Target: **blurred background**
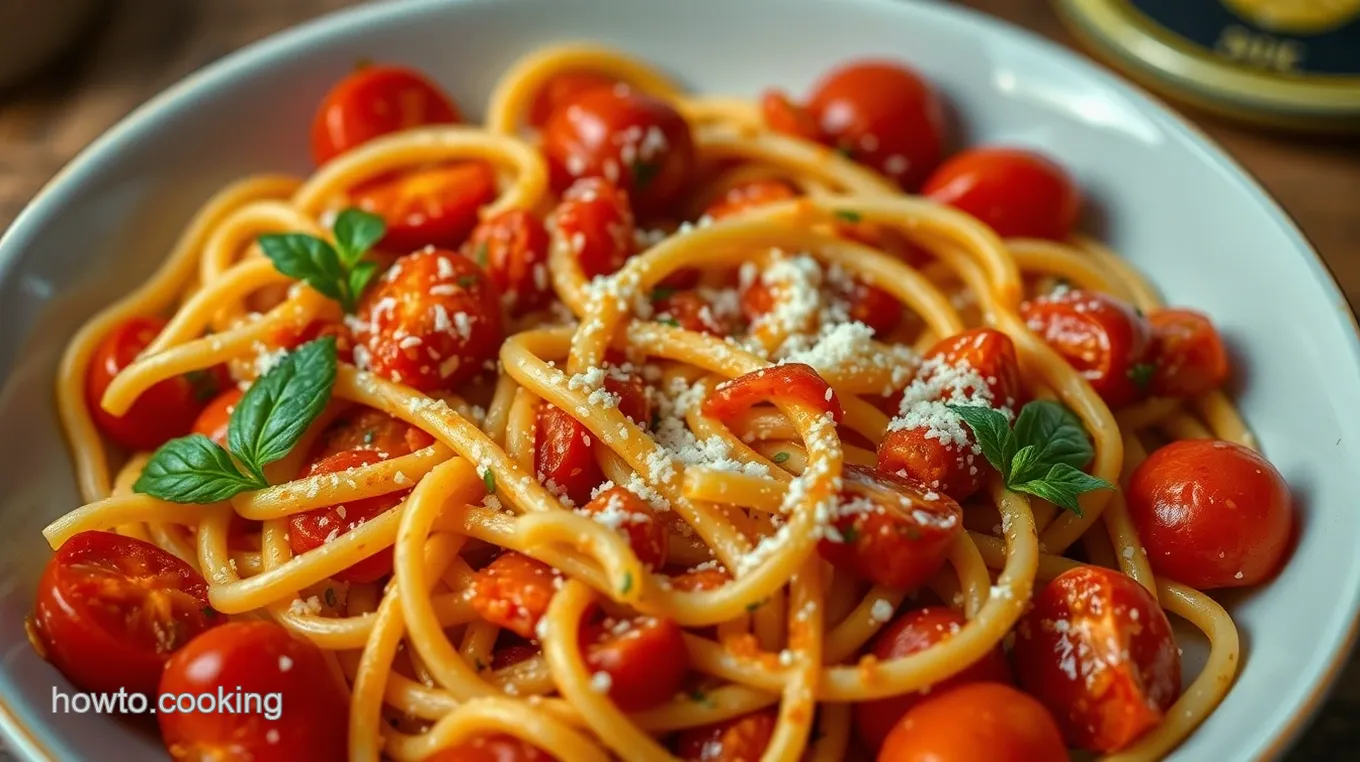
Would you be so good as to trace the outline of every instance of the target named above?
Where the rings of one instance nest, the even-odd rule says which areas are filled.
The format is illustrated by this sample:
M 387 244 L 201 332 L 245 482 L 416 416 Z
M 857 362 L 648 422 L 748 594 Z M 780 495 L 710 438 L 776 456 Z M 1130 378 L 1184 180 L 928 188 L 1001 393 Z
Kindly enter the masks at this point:
M 1185 113 L 1251 171 L 1296 220 L 1333 270 L 1352 305 L 1360 305 L 1360 85 L 1308 101 L 1310 115 L 1292 119 L 1291 131 L 1280 130 L 1278 115 L 1223 95 L 1233 69 L 1294 84 L 1319 75 L 1349 75 L 1350 82 L 1360 82 L 1360 0 L 954 0 L 1104 60 L 1112 60 L 1160 93 L 1235 112 L 1231 119 L 1188 108 Z M 85 145 L 145 100 L 191 72 L 243 46 L 282 29 L 361 0 L 0 0 L 0 230 L 5 229 L 34 194 Z M 1360 666 L 1354 661 L 1341 677 L 1335 693 L 1288 760 L 1292 762 L 1353 759 L 1360 748 Z M 1135 22 L 1116 16 L 1110 9 L 1139 7 Z M 1170 73 L 1137 63 L 1141 58 L 1170 66 Z M 1326 125 L 1331 134 L 1296 131 Z M 1276 127 L 1247 125 L 1243 119 L 1276 123 Z M 0 747 L 0 762 L 10 760 Z M 1294 97 L 1282 87 L 1281 98 Z

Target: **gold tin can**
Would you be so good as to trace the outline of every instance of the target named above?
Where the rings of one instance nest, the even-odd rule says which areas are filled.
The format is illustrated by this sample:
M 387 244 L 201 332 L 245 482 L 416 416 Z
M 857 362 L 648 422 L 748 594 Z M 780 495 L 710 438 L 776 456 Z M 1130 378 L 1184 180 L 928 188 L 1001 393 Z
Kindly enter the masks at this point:
M 1360 132 L 1360 0 L 1055 0 L 1070 31 L 1098 55 L 1140 83 L 1177 101 L 1229 117 L 1268 126 L 1326 132 Z

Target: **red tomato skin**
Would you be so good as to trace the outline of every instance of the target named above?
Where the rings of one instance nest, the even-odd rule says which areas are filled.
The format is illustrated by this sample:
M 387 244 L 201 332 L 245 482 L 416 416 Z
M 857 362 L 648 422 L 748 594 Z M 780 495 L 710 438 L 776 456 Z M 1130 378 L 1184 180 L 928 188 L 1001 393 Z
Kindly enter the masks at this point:
M 939 164 L 944 142 L 944 110 L 941 101 L 930 86 L 919 74 L 898 62 L 879 60 L 863 60 L 848 63 L 827 73 L 811 90 L 806 107 L 825 143 L 844 152 L 854 160 L 879 171 L 907 190 L 915 190 Z
M 762 117 L 767 127 L 772 131 L 812 142 L 821 142 L 823 137 L 817 123 L 807 109 L 792 102 L 785 93 L 775 90 L 767 90 L 762 96 L 759 104 Z
M 670 584 L 672 589 L 687 592 L 692 592 L 716 590 L 731 581 L 731 577 L 724 569 L 711 567 L 700 569 L 689 569 L 670 577 Z
M 733 326 L 716 315 L 710 302 L 696 291 L 679 291 L 656 302 L 653 306 L 655 320 L 673 320 L 677 327 L 690 331 L 721 337 L 725 337 L 733 333 Z
M 940 203 L 952 206 L 970 214 L 989 226 L 1002 238 L 1018 237 L 1066 240 L 1076 224 L 1081 202 L 1080 194 L 1071 178 L 1060 165 L 1033 151 L 1000 147 L 980 147 L 962 152 L 950 158 L 931 175 L 922 190 L 923 194 Z
M 877 466 L 880 471 L 907 476 L 932 489 L 942 492 L 957 502 L 962 502 L 977 493 L 981 486 L 982 480 L 991 470 L 985 458 L 972 452 L 971 445 L 964 447 L 953 443 L 945 444 L 938 438 L 930 437 L 928 428 L 909 428 L 889 431 L 879 445 L 877 453 Z
M 1168 619 L 1149 592 L 1132 579 L 1116 571 L 1084 565 L 1060 574 L 1034 596 L 1032 608 L 1017 624 L 1013 658 L 1020 686 L 1050 709 L 1069 745 L 1099 752 L 1113 752 L 1126 747 L 1158 723 L 1180 694 L 1180 660 Z
M 543 127 L 557 110 L 587 91 L 597 89 L 611 89 L 617 84 L 618 80 L 596 72 L 567 70 L 553 76 L 541 86 L 531 104 L 528 116 L 529 124 L 537 129 Z
M 200 413 L 192 428 L 192 432 L 206 436 L 221 447 L 226 447 L 230 417 L 244 393 L 241 389 L 233 387 L 214 398 Z
M 355 343 L 354 336 L 343 323 L 320 320 L 315 320 L 300 329 L 290 326 L 284 326 L 273 333 L 267 343 L 272 347 L 283 348 L 291 350 L 316 339 L 330 336 L 336 339 L 337 360 L 353 364 L 353 350 Z
M 677 756 L 685 762 L 758 762 L 768 746 L 773 735 L 777 719 L 777 711 L 771 707 L 717 723 L 683 730 L 678 736 L 675 745 Z
M 1013 683 L 1011 671 L 999 643 L 991 652 L 953 676 L 931 686 L 928 690 L 854 704 L 852 717 L 859 737 L 870 750 L 878 750 L 899 720 L 913 707 L 930 696 L 957 686 L 975 682 Z M 968 622 L 961 614 L 945 606 L 930 606 L 905 612 L 878 633 L 870 647 L 870 652 L 881 662 L 903 657 L 925 650 L 949 638 Z
M 581 178 L 602 177 L 627 191 L 638 209 L 643 212 L 659 212 L 677 200 L 686 190 L 694 170 L 695 150 L 688 123 L 673 107 L 664 101 L 631 89 L 624 84 L 611 88 L 594 88 L 583 91 L 553 112 L 542 128 L 542 149 L 548 161 L 553 188 L 560 193 Z
M 1197 396 L 1222 386 L 1226 382 L 1229 372 L 1229 363 L 1227 351 L 1218 332 L 1208 317 L 1195 311 L 1180 309 L 1165 309 L 1155 311 L 1148 316 L 1155 348 L 1156 370 L 1152 376 L 1151 393 L 1157 396 L 1183 398 Z
M 1185 440 L 1170 443 L 1153 452 L 1130 476 L 1126 494 L 1129 513 L 1135 523 L 1155 573 L 1201 589 L 1253 586 L 1270 579 L 1283 563 L 1293 535 L 1294 515 L 1288 485 L 1270 462 L 1248 448 L 1229 442 L 1212 440 Z
M 723 421 L 756 404 L 777 398 L 785 401 L 801 403 L 821 412 L 830 414 L 837 423 L 843 418 L 844 412 L 834 391 L 811 366 L 799 363 L 789 363 L 757 370 L 718 384 L 703 402 L 703 414 Z
M 948 496 L 934 493 L 918 482 L 874 469 L 845 465 L 841 501 L 861 498 L 870 500 L 885 509 L 841 517 L 835 523 L 840 542 L 828 536 L 819 541 L 818 548 L 821 557 L 837 567 L 868 581 L 894 589 L 911 590 L 923 585 L 943 564 L 950 547 L 962 529 L 962 508 Z
M 1070 758 L 1053 718 L 1038 701 L 1009 685 L 977 681 L 928 696 L 907 713 L 889 735 L 877 758 L 878 762 L 1067 762 Z
M 494 362 L 503 339 L 500 296 L 485 274 L 470 260 L 448 251 L 429 248 L 401 257 L 364 296 L 358 308 L 364 327 L 357 332 L 368 353 L 368 363 L 373 371 L 389 379 L 425 391 L 452 388 L 474 377 Z M 411 347 L 410 337 L 420 340 Z M 458 315 L 466 315 L 466 324 Z
M 604 481 L 603 473 L 594 457 L 592 435 L 580 422 L 564 411 L 545 402 L 538 410 L 536 421 L 535 469 L 541 480 L 556 493 L 564 495 L 576 505 L 584 505 L 589 499 L 594 488 Z
M 669 701 L 681 688 L 689 663 L 681 627 L 669 618 L 641 617 L 634 620 L 628 630 L 620 634 L 605 631 L 604 625 L 588 624 L 582 626 L 582 639 L 587 669 L 592 673 L 603 672 L 610 676 L 609 698 L 624 712 L 641 711 Z
M 318 762 L 346 759 L 347 736 L 339 730 L 347 726 L 348 704 L 333 680 L 319 648 L 270 621 L 229 622 L 198 637 L 170 660 L 160 681 L 160 693 L 202 695 L 277 694 L 281 697 L 278 716 L 271 720 L 265 713 L 239 712 L 159 712 L 157 716 L 165 745 L 175 760 L 248 759 L 257 762 L 290 762 L 301 759 Z
M 514 208 L 480 223 L 462 249 L 463 254 L 483 268 L 503 298 L 507 312 L 517 315 L 546 306 L 552 294 L 548 264 L 549 238 L 543 223 L 530 212 Z
M 554 757 L 518 738 L 506 735 L 478 736 L 456 746 L 438 750 L 424 762 L 553 762 Z
M 848 284 L 837 288 L 837 296 L 845 302 L 849 312 L 849 320 L 865 324 L 873 330 L 875 336 L 881 339 L 893 331 L 900 323 L 903 312 L 902 304 L 886 290 L 863 282 L 856 278 Z
M 477 225 L 480 208 L 496 200 L 497 188 L 494 170 L 486 162 L 471 161 L 415 168 L 374 178 L 355 188 L 352 194 L 354 205 L 363 210 L 384 217 L 386 230 L 378 246 L 384 250 L 405 253 L 427 246 L 456 249 Z
M 340 505 L 318 508 L 291 516 L 289 520 L 289 541 L 294 554 L 301 554 L 322 546 L 331 539 L 348 532 L 398 505 L 411 491 L 407 490 L 349 502 Z M 393 569 L 393 551 L 388 547 L 333 575 L 336 580 L 355 583 L 372 583 L 391 573 Z M 318 461 L 307 470 L 305 476 L 333 473 L 340 474 L 350 469 L 380 462 L 386 458 L 376 450 L 358 449 L 340 452 Z
M 33 622 L 42 646 L 43 656 L 81 690 L 102 693 L 131 692 L 154 696 L 164 663 L 189 639 L 219 623 L 220 617 L 208 607 L 206 581 L 186 563 L 152 544 L 108 532 L 86 531 L 69 538 L 47 564 L 38 584 Z M 146 592 L 164 596 L 174 624 L 169 626 L 160 615 L 150 625 L 151 631 L 139 631 L 140 642 L 129 642 L 128 624 L 146 625 L 144 609 L 136 604 L 145 601 Z M 101 595 L 107 588 L 145 593 L 135 601 L 131 594 Z M 172 635 L 167 643 L 164 632 Z
M 1145 396 L 1136 379 L 1135 366 L 1145 361 L 1151 345 L 1151 333 L 1146 321 L 1132 306 L 1109 295 L 1079 290 L 1070 290 L 1040 297 L 1022 304 L 1020 313 L 1028 328 L 1045 341 L 1088 381 L 1112 410 L 1125 406 Z
M 650 569 L 659 569 L 664 566 L 668 555 L 668 533 L 665 525 L 649 503 L 623 487 L 613 487 L 602 492 L 588 502 L 583 509 L 586 514 L 592 516 L 604 515 L 609 517 L 609 526 L 617 526 L 616 530 L 626 538 L 639 560 Z
M 1013 341 L 1005 333 L 989 328 L 974 328 L 938 341 L 924 356 L 925 360 L 937 359 L 952 366 L 967 365 L 986 381 L 993 405 L 1019 410 L 1023 390 L 1020 379 L 1019 364 Z M 960 394 L 965 397 L 973 396 L 977 389 L 950 389 L 951 395 Z
M 628 195 L 625 191 L 601 178 L 588 178 L 578 181 L 568 188 L 549 223 L 572 250 L 587 280 L 616 272 L 634 252 L 635 222 Z
M 313 464 L 337 454 L 353 450 L 373 451 L 382 460 L 404 456 L 433 444 L 435 440 L 425 431 L 372 408 L 357 406 L 341 414 L 323 431 L 314 444 L 308 462 Z
M 455 104 L 435 85 L 416 70 L 395 66 L 369 66 L 358 70 L 339 82 L 323 99 L 313 120 L 311 142 L 313 158 L 318 167 L 336 156 L 381 135 L 431 124 L 462 122 L 462 118 Z
M 231 384 L 223 368 L 218 367 L 161 381 L 144 391 L 123 416 L 114 416 L 103 409 L 100 403 L 107 388 L 121 371 L 131 365 L 164 328 L 167 323 L 155 318 L 134 317 L 116 326 L 98 344 L 87 368 L 85 389 L 87 406 L 100 430 L 118 444 L 131 450 L 152 451 L 170 439 L 189 433 L 197 417 L 208 401 Z
M 537 624 L 545 613 L 556 591 L 555 572 L 550 566 L 518 552 L 508 551 L 499 556 L 487 566 L 477 571 L 474 576 L 472 606 L 483 619 L 527 639 L 535 638 Z
M 734 186 L 725 192 L 723 196 L 709 206 L 703 215 L 717 221 L 749 210 L 795 198 L 797 194 L 794 188 L 787 183 L 776 179 L 765 179 L 751 181 Z

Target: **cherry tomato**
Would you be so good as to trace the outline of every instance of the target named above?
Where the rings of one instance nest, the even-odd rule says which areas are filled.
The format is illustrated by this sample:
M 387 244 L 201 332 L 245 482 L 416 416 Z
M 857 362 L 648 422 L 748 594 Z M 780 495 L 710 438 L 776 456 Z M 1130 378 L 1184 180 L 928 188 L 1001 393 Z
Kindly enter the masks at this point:
M 773 131 L 813 142 L 821 142 L 823 137 L 819 126 L 807 109 L 794 103 L 784 94 L 776 90 L 763 92 L 760 102 L 760 110 L 766 126 Z
M 123 416 L 113 416 L 99 405 L 105 392 L 116 376 L 135 361 L 141 353 L 166 326 L 160 319 L 135 317 L 116 326 L 96 347 L 87 370 L 85 389 L 87 405 L 100 429 L 117 443 L 131 450 L 153 450 L 170 439 L 189 433 L 197 417 L 207 403 L 230 385 L 230 378 L 220 366 L 164 380 L 152 386 L 142 393 Z
M 720 588 L 731 581 L 731 577 L 724 569 L 716 567 L 706 567 L 708 568 L 689 569 L 670 577 L 670 584 L 673 589 L 688 592 L 708 591 Z
M 942 103 L 928 83 L 915 72 L 900 63 L 889 61 L 865 60 L 843 65 L 826 74 L 813 88 L 807 102 L 807 110 L 817 125 L 823 141 L 843 152 L 855 161 L 876 169 L 908 190 L 916 189 L 939 163 L 944 143 L 944 117 Z
M 238 700 L 233 710 L 213 706 L 213 711 L 157 712 L 164 743 L 175 760 L 249 759 L 258 762 L 289 762 L 300 759 L 324 762 L 346 760 L 346 733 L 348 702 L 336 686 L 320 649 L 309 641 L 293 635 L 279 625 L 264 621 L 230 622 L 198 636 L 169 661 L 159 684 L 160 693 L 181 696 L 260 696 L 263 711 L 249 711 L 255 706 Z
M 583 624 L 582 631 L 586 666 L 594 674 L 603 673 L 608 676 L 608 697 L 624 712 L 642 711 L 668 701 L 680 690 L 689 664 L 688 655 L 679 625 L 669 618 L 640 617 L 630 621 L 610 626 L 610 619 L 598 624 Z
M 506 310 L 515 315 L 544 307 L 552 295 L 548 264 L 549 239 L 543 224 L 530 212 L 516 209 L 504 212 L 478 225 L 463 248 L 463 253 L 484 269 L 504 298 Z
M 612 527 L 626 538 L 635 554 L 644 565 L 652 569 L 660 569 L 665 563 L 668 553 L 668 533 L 665 525 L 649 503 L 623 487 L 613 487 L 596 496 L 585 505 L 583 510 L 601 524 Z
M 241 389 L 233 387 L 214 398 L 200 413 L 193 425 L 192 432 L 204 435 L 222 447 L 227 447 L 228 428 L 231 416 L 244 393 Z
M 654 303 L 654 319 L 663 322 L 672 321 L 676 326 L 686 330 L 722 337 L 732 334 L 732 326 L 718 317 L 709 301 L 696 291 L 686 290 L 668 294 Z
M 556 494 L 564 495 L 576 505 L 582 505 L 588 501 L 594 488 L 604 481 L 604 476 L 593 454 L 593 437 L 583 425 L 568 413 L 553 405 L 545 403 L 538 410 L 536 424 L 535 469 L 541 480 Z
M 552 76 L 539 89 L 529 109 L 529 124 L 534 127 L 543 127 L 555 112 L 587 91 L 597 89 L 611 89 L 617 84 L 617 80 L 597 72 L 568 70 Z
M 952 367 L 964 367 L 973 369 L 985 382 L 992 404 L 1018 409 L 1022 392 L 1017 355 L 1012 340 L 1004 333 L 988 328 L 974 328 L 941 340 L 934 345 L 923 357 L 927 361 L 936 359 Z M 974 397 L 979 390 L 966 385 L 961 387 L 956 384 L 948 387 L 941 399 Z
M 611 274 L 619 269 L 633 252 L 635 224 L 627 193 L 601 178 L 588 178 L 574 183 L 565 193 L 553 216 L 552 224 L 574 252 L 586 278 Z
M 398 505 L 410 491 L 406 490 L 348 502 L 344 504 L 320 508 L 293 515 L 289 518 L 289 540 L 294 554 L 301 554 L 319 547 L 341 535 L 352 530 Z M 346 450 L 329 456 L 313 464 L 304 475 L 342 474 L 350 469 L 377 463 L 385 459 L 380 452 L 369 449 Z M 393 568 L 392 550 L 388 548 L 366 558 L 333 576 L 338 580 L 356 583 L 374 582 L 391 573 Z
M 1293 531 L 1294 518 L 1288 486 L 1278 471 L 1264 458 L 1247 448 L 1230 442 L 1210 440 L 1187 440 L 1170 443 L 1153 452 L 1131 475 L 1126 492 L 1129 513 L 1136 525 L 1154 572 L 1200 589 L 1257 585 L 1272 576 L 1283 563 Z
M 962 443 L 944 441 L 928 425 L 890 430 L 879 444 L 877 452 L 877 466 L 879 470 L 912 478 L 928 488 L 942 492 L 957 502 L 962 502 L 977 493 L 984 477 L 992 470 L 986 460 L 975 452 L 971 435 Z
M 414 69 L 392 66 L 368 66 L 355 71 L 335 86 L 323 99 L 313 120 L 311 142 L 314 161 L 319 166 L 340 154 L 381 135 L 432 124 L 461 122 L 462 118 L 455 104 L 435 85 Z
M 453 747 L 441 749 L 425 760 L 425 762 L 553 762 L 554 757 L 518 738 L 507 735 L 478 736 L 477 737 Z
M 354 189 L 351 196 L 356 207 L 383 217 L 387 229 L 378 246 L 397 252 L 410 252 L 425 246 L 457 248 L 477 225 L 479 209 L 495 200 L 497 190 L 495 173 L 487 163 L 474 161 L 417 168 L 375 178 Z
M 380 411 L 367 407 L 357 406 L 346 411 L 329 424 L 314 444 L 310 460 L 314 463 L 350 450 L 364 450 L 376 453 L 380 460 L 404 456 L 433 444 L 434 438 L 423 430 L 408 424 Z
M 950 677 L 924 690 L 887 698 L 853 704 L 853 720 L 860 739 L 872 750 L 879 749 L 893 728 L 906 712 L 933 694 L 964 684 L 976 682 L 1012 683 L 1011 672 L 1000 644 L 982 658 Z M 891 623 L 876 636 L 869 650 L 880 662 L 903 657 L 925 650 L 952 637 L 968 621 L 960 614 L 945 606 L 933 606 L 906 612 Z
M 1169 397 L 1193 397 L 1220 387 L 1227 379 L 1229 368 L 1227 352 L 1217 330 L 1209 318 L 1195 311 L 1179 309 L 1162 309 L 1147 316 L 1153 335 L 1156 369 L 1151 378 L 1151 390 L 1154 395 Z
M 606 376 L 602 385 L 604 390 L 618 398 L 617 406 L 620 412 L 636 424 L 646 426 L 650 424 L 651 408 L 644 381 L 638 376 L 632 373 L 624 374 L 612 370 Z
M 48 562 L 38 584 L 33 622 L 42 644 L 43 656 L 79 688 L 89 692 L 111 693 L 119 690 L 154 695 L 164 663 L 191 638 L 217 624 L 220 617 L 207 604 L 207 583 L 190 565 L 149 543 L 107 532 L 87 531 L 71 537 Z
M 546 611 L 556 590 L 556 573 L 550 566 L 530 557 L 514 551 L 507 551 L 474 574 L 472 606 L 484 620 L 510 631 L 524 638 L 535 638 L 538 623 Z
M 1072 180 L 1062 167 L 1041 155 L 1028 150 L 994 147 L 982 147 L 965 151 L 950 158 L 931 175 L 922 190 L 923 195 L 971 214 L 990 227 L 1002 238 L 1021 237 L 1065 240 L 1071 233 L 1076 223 L 1081 202 L 1080 194 Z
M 863 323 L 872 329 L 876 337 L 881 339 L 893 331 L 900 322 L 903 312 L 902 304 L 893 296 L 882 288 L 864 283 L 857 278 L 851 277 L 844 282 L 834 284 L 833 288 L 838 299 L 844 303 L 848 311 L 849 320 Z
M 1017 625 L 1013 654 L 1020 685 L 1051 711 L 1069 745 L 1100 752 L 1113 752 L 1126 747 L 1159 722 L 1180 693 L 1180 660 L 1168 619 L 1150 593 L 1134 580 L 1116 571 L 1084 565 L 1059 575 L 1034 596 L 1031 609 Z
M 669 103 L 621 85 L 610 88 L 596 88 L 583 91 L 553 112 L 543 127 L 542 149 L 548 161 L 554 189 L 560 192 L 582 177 L 602 177 L 626 190 L 640 211 L 660 211 L 678 199 L 688 186 L 695 164 L 695 151 L 689 125 Z
M 452 388 L 478 374 L 495 360 L 503 339 L 500 296 L 485 274 L 470 260 L 444 250 L 426 249 L 399 258 L 375 286 L 367 291 L 358 308 L 365 327 L 358 332 L 368 352 L 368 361 L 374 373 L 423 391 Z
M 909 590 L 924 584 L 941 566 L 956 537 L 962 530 L 962 508 L 948 496 L 932 492 L 919 482 L 873 469 L 846 465 L 834 526 L 836 531 L 820 541 L 818 548 L 822 557 L 837 567 L 868 581 L 895 589 Z
M 918 704 L 893 728 L 877 758 L 878 762 L 1066 762 L 1070 757 L 1052 717 L 1039 702 L 1012 687 L 996 683 L 979 682 L 965 685 L 931 696 Z
M 727 191 L 723 196 L 708 207 L 704 215 L 715 221 L 759 207 L 794 198 L 797 194 L 794 188 L 781 180 L 767 179 L 751 181 L 735 186 Z
M 541 648 L 517 637 L 508 632 L 498 636 L 498 648 L 493 652 L 491 668 L 496 671 L 527 660 L 541 654 Z M 508 639 L 518 641 L 504 646 L 500 646 L 500 641 Z
M 273 332 L 267 343 L 271 346 L 291 350 L 316 339 L 331 336 L 335 338 L 338 359 L 353 364 L 354 335 L 343 323 L 320 320 L 314 320 L 300 330 L 292 326 L 285 326 Z
M 1028 327 L 1044 340 L 1090 383 L 1092 387 L 1111 408 L 1122 407 L 1139 399 L 1154 368 L 1144 362 L 1150 345 L 1150 331 L 1146 321 L 1131 305 L 1106 294 L 1076 290 L 1068 290 L 1040 297 L 1021 304 L 1021 315 Z
M 789 363 L 758 370 L 718 384 L 703 402 L 703 414 L 724 421 L 758 403 L 770 401 L 777 398 L 784 401 L 801 403 L 824 413 L 830 413 L 838 423 L 843 417 L 843 410 L 833 390 L 811 366 L 799 363 Z
M 678 735 L 675 746 L 677 756 L 685 762 L 759 762 L 773 735 L 777 719 L 777 710 L 769 708 L 713 724 L 686 729 Z

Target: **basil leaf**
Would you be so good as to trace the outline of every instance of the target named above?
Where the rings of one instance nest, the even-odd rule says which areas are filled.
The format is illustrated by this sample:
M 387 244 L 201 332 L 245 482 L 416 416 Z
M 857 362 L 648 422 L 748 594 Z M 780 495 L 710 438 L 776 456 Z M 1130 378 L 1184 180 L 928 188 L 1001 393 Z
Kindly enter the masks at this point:
M 286 455 L 328 402 L 336 373 L 335 337 L 325 337 L 303 345 L 285 357 L 267 373 L 253 384 L 237 405 L 228 425 L 228 442 L 230 450 L 260 481 L 264 481 L 263 466 Z
M 952 404 L 947 407 L 961 418 L 971 429 L 977 442 L 988 462 L 1003 474 L 1009 473 L 1009 468 L 1018 447 L 1016 438 L 1005 415 L 999 411 L 988 407 Z
M 1009 471 L 1005 477 L 1006 483 L 1017 483 L 1029 481 L 1043 476 L 1049 469 L 1048 465 L 1040 461 L 1038 448 L 1033 445 L 1027 445 L 1018 450 L 1012 460 Z
M 1135 384 L 1140 391 L 1146 392 L 1157 371 L 1157 366 L 1152 363 L 1136 363 L 1126 373 L 1128 378 Z
M 1077 499 L 1080 494 L 1101 489 L 1115 489 L 1114 485 L 1103 479 L 1091 476 L 1066 464 L 1061 463 L 1053 465 L 1046 477 L 1012 485 L 1010 489 L 1031 494 L 1042 498 L 1079 516 L 1083 515 Z
M 357 304 L 359 297 L 367 287 L 369 283 L 377 272 L 378 266 L 376 262 L 365 260 L 358 263 L 350 270 L 347 281 L 349 292 Z
M 324 295 L 345 305 L 348 292 L 342 289 L 344 274 L 341 263 L 335 250 L 326 242 L 313 236 L 297 233 L 259 235 L 258 242 L 265 255 L 272 261 L 279 272 L 285 275 L 302 281 Z
M 363 255 L 382 239 L 386 231 L 385 223 L 382 217 L 354 208 L 348 208 L 339 213 L 332 228 L 336 247 L 341 262 L 352 267 L 357 264 Z
M 1020 411 L 1014 430 L 1016 438 L 1021 446 L 1033 446 L 1038 449 L 1037 460 L 1048 465 L 1064 463 L 1078 470 L 1088 465 L 1094 456 L 1094 451 L 1081 420 L 1071 411 L 1060 403 L 1049 401 L 1034 401 L 1029 403 Z
M 241 473 L 225 450 L 202 434 L 193 435 L 171 440 L 156 450 L 133 486 L 133 491 L 176 503 L 208 504 L 224 500 L 245 491 L 262 488 L 267 485 Z

